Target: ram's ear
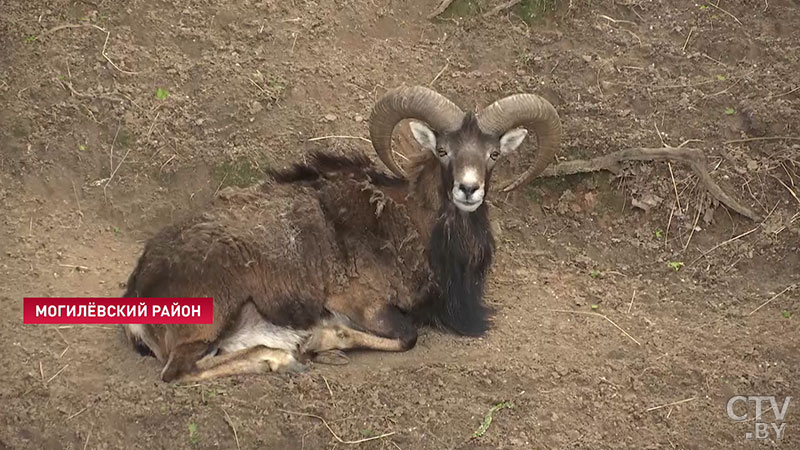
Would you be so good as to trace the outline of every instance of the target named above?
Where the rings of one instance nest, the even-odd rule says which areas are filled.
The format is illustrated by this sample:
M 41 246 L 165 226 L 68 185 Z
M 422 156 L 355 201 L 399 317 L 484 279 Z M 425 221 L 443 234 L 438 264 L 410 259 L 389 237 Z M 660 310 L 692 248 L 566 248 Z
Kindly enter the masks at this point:
M 527 135 L 528 131 L 523 128 L 517 128 L 509 131 L 504 134 L 500 139 L 500 150 L 503 155 L 507 154 L 512 152 L 516 150 L 523 141 Z
M 416 141 L 424 148 L 432 152 L 435 152 L 436 146 L 436 137 L 434 132 L 427 126 L 421 122 L 413 120 L 409 122 L 409 126 Z

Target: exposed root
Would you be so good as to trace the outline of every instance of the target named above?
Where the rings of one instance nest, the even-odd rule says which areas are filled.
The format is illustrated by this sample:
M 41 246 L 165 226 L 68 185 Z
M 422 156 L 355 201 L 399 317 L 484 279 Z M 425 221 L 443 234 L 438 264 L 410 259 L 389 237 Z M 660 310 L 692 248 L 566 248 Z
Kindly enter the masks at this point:
M 593 172 L 606 170 L 618 175 L 622 170 L 621 163 L 627 161 L 666 161 L 681 162 L 689 165 L 696 174 L 703 185 L 716 200 L 740 214 L 754 221 L 760 221 L 760 215 L 730 196 L 721 189 L 711 177 L 708 170 L 705 154 L 700 149 L 689 149 L 673 147 L 666 147 L 662 148 L 636 148 L 624 149 L 613 153 L 588 160 L 577 160 L 564 162 L 547 168 L 536 178 L 551 177 Z
M 434 10 L 428 15 L 427 19 L 432 19 L 438 16 L 444 12 L 453 2 L 455 0 L 441 0 L 440 2 Z

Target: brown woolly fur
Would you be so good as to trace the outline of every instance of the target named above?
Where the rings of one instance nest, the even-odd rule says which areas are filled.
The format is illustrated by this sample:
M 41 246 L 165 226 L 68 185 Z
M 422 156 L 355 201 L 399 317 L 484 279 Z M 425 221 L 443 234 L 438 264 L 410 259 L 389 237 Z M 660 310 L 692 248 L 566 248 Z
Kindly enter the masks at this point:
M 207 210 L 161 231 L 149 241 L 129 281 L 126 296 L 150 297 L 195 296 L 214 297 L 214 324 L 205 326 L 149 326 L 125 329 L 135 347 L 144 353 L 148 349 L 164 363 L 163 380 L 262 370 L 265 360 L 273 370 L 300 370 L 296 359 L 332 349 L 369 348 L 401 352 L 415 346 L 417 331 L 414 323 L 431 325 L 463 335 L 479 336 L 488 330 L 490 312 L 483 302 L 484 285 L 495 249 L 485 202 L 470 212 L 462 211 L 451 199 L 455 167 L 483 162 L 499 140 L 482 132 L 473 113 L 467 113 L 459 130 L 436 136 L 452 152 L 447 158 L 438 158 L 429 150 L 411 156 L 407 178 L 385 174 L 363 154 L 339 155 L 327 152 L 311 153 L 306 163 L 270 171 L 261 186 L 223 189 Z M 487 190 L 491 173 L 490 168 L 483 172 Z M 283 349 L 279 351 L 257 351 L 259 346 Z M 210 355 L 212 363 L 197 366 L 204 357 Z

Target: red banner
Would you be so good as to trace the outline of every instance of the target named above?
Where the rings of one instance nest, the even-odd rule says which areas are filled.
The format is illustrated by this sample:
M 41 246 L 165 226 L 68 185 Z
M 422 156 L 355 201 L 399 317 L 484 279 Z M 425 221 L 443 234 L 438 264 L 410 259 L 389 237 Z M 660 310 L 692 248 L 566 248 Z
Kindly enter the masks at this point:
M 24 298 L 23 323 L 28 324 L 213 324 L 213 298 L 44 298 L 35 298 Z

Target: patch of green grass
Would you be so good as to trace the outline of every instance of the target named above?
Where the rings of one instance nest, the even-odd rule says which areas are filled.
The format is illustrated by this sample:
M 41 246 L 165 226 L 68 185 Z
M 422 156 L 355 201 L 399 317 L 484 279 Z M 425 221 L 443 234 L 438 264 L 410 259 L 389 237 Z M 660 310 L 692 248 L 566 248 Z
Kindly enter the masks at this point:
M 791 318 L 793 314 L 792 311 L 787 310 L 783 310 L 781 314 L 783 318 L 788 319 L 790 319 Z
M 188 424 L 189 438 L 191 444 L 196 444 L 198 443 L 198 439 L 197 435 L 198 427 L 196 423 L 192 422 Z
M 523 21 L 530 25 L 536 20 L 541 18 L 550 12 L 554 11 L 556 8 L 556 0 L 523 0 L 511 10 L 521 17 Z
M 270 76 L 267 82 L 267 86 L 277 95 L 281 94 L 285 91 L 287 83 L 286 80 L 281 77 L 277 76 Z
M 267 106 L 270 106 L 278 103 L 283 97 L 288 87 L 288 83 L 286 79 L 279 75 L 269 75 L 263 83 L 264 87 L 261 87 L 261 92 L 259 96 L 265 101 Z
M 730 107 L 729 107 L 725 109 L 725 114 L 729 115 L 733 115 L 735 112 L 734 108 Z
M 659 229 L 656 229 L 654 233 L 656 239 L 661 239 L 664 237 L 664 233 L 663 230 Z
M 32 43 L 38 39 L 38 36 L 34 35 L 29 35 L 31 36 L 27 36 L 24 40 L 25 43 L 28 44 Z
M 594 271 L 590 272 L 590 276 L 595 279 L 599 278 L 600 276 L 600 271 L 596 270 L 592 270 Z
M 255 184 L 262 176 L 262 172 L 256 166 L 246 159 L 242 159 L 232 163 L 226 162 L 217 167 L 215 171 L 215 176 L 220 187 L 223 188 L 230 186 L 245 187 Z

